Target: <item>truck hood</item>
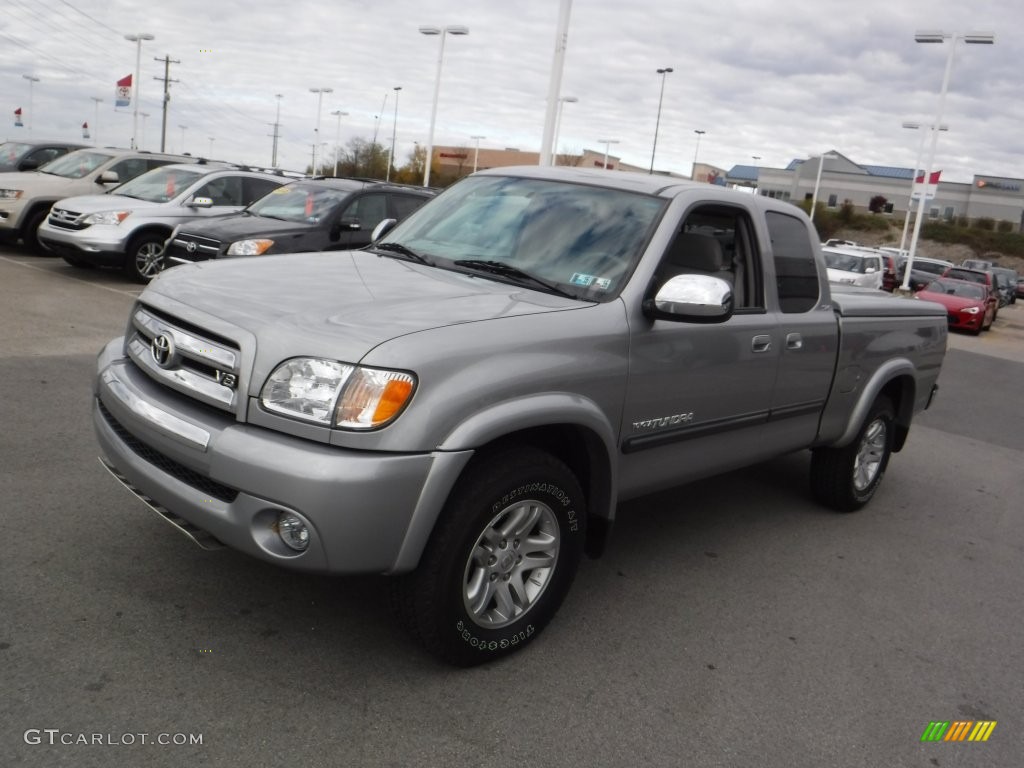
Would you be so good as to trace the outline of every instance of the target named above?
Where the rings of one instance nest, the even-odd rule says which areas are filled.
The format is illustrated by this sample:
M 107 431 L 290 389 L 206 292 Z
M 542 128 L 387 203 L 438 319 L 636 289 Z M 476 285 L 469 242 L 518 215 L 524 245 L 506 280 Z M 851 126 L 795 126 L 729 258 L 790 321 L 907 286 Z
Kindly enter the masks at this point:
M 375 347 L 395 337 L 449 325 L 578 308 L 591 304 L 479 277 L 431 267 L 362 251 L 342 251 L 205 261 L 168 269 L 148 285 L 140 300 L 221 335 L 235 338 L 244 349 L 250 343 L 258 349 L 253 378 L 261 382 L 272 368 L 288 357 L 309 355 L 356 363 Z M 224 333 L 226 327 L 247 332 L 250 337 L 234 332 Z
M 36 171 L 5 173 L 0 179 L 0 188 L 9 189 L 21 189 L 27 192 L 25 199 L 33 197 L 54 195 L 65 197 L 76 191 L 85 192 L 94 189 L 103 189 L 88 176 L 81 179 L 74 179 Z
M 314 226 L 303 222 L 293 222 L 253 215 L 239 213 L 217 218 L 216 221 L 203 222 L 182 230 L 188 233 L 198 235 L 228 243 L 240 240 L 259 237 L 282 240 L 286 237 L 308 233 Z
M 65 198 L 59 201 L 58 206 L 63 209 L 85 214 L 113 210 L 138 210 L 160 206 L 165 207 L 167 203 L 157 203 L 115 194 L 100 194 L 96 195 L 84 195 Z

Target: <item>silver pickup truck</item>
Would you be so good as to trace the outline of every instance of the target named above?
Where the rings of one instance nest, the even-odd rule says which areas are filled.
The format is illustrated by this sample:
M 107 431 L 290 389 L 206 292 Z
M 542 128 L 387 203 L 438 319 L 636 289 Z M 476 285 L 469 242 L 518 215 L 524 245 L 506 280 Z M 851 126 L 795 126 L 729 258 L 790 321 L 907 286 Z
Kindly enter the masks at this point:
M 811 449 L 810 488 L 815 498 L 839 511 L 854 511 L 874 496 L 892 454 L 904 446 L 913 417 L 931 402 L 945 351 L 948 322 L 941 306 L 861 289 L 831 294 L 817 238 L 806 216 L 790 204 L 707 185 L 631 173 L 529 167 L 480 172 L 454 185 L 364 250 L 204 262 L 167 270 L 149 285 L 133 308 L 124 337 L 111 341 L 99 355 L 92 417 L 108 469 L 141 499 L 204 546 L 228 546 L 287 568 L 328 573 L 391 574 L 395 608 L 414 636 L 432 652 L 455 664 L 473 665 L 519 649 L 547 625 L 570 588 L 582 554 L 600 555 L 620 501 L 802 449 Z

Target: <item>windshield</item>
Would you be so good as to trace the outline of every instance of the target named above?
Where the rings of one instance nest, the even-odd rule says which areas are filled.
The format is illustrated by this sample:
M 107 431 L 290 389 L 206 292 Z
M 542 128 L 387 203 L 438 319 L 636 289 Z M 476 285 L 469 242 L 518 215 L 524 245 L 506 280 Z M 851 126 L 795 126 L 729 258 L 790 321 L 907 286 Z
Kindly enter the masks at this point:
M 205 175 L 204 172 L 171 167 L 160 167 L 143 174 L 113 189 L 112 194 L 120 195 L 157 203 L 168 202 L 180 194 L 198 179 Z
M 25 154 L 32 148 L 32 144 L 13 142 L 6 142 L 0 145 L 0 165 L 7 165 L 16 166 Z
M 461 260 L 494 261 L 511 267 L 579 296 L 598 300 L 614 295 L 627 279 L 668 201 L 639 193 L 544 180 L 479 175 L 460 182 L 426 205 L 393 230 L 382 242 L 401 243 L 442 266 Z M 492 274 L 497 279 L 511 276 L 508 269 L 504 275 Z
M 964 280 L 983 284 L 987 283 L 986 273 L 977 272 L 970 270 L 952 268 L 946 272 L 946 276 L 960 280 Z
M 932 293 L 936 293 L 971 299 L 982 300 L 985 298 L 985 292 L 981 285 L 954 280 L 934 280 L 925 287 L 925 290 Z
M 825 260 L 828 267 L 837 270 L 855 273 L 864 274 L 869 267 L 873 267 L 877 270 L 877 264 L 872 260 L 857 255 L 840 253 L 831 251 L 824 251 Z
M 251 214 L 294 222 L 315 224 L 324 220 L 345 200 L 352 194 L 351 190 L 346 190 L 317 185 L 290 184 L 276 189 L 251 205 L 248 209 Z
M 81 150 L 67 154 L 44 165 L 39 169 L 43 172 L 69 178 L 82 178 L 113 157 L 111 155 L 99 152 Z
M 912 267 L 912 271 L 917 271 L 926 272 L 934 274 L 942 274 L 948 268 L 947 265 L 939 263 L 914 260 Z

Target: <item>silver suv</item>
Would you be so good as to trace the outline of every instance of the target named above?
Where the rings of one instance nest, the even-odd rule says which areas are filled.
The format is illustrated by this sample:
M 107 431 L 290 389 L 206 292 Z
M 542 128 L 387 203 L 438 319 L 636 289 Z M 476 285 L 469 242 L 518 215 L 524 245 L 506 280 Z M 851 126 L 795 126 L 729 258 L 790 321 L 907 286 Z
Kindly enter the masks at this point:
M 107 148 L 88 148 L 69 153 L 46 164 L 37 171 L 5 173 L 0 177 L 0 243 L 14 243 L 20 238 L 27 248 L 38 251 L 44 250 L 36 236 L 37 231 L 54 203 L 66 197 L 105 191 L 156 167 L 173 163 L 197 162 L 194 158 L 130 150 Z
M 178 224 L 236 212 L 292 180 L 280 174 L 251 170 L 245 166 L 200 163 L 167 165 L 150 171 L 104 194 L 66 198 L 54 205 L 47 219 L 39 228 L 38 236 L 43 245 L 60 255 L 70 264 L 77 267 L 109 266 L 122 267 L 131 278 L 148 283 L 163 267 L 164 243 Z

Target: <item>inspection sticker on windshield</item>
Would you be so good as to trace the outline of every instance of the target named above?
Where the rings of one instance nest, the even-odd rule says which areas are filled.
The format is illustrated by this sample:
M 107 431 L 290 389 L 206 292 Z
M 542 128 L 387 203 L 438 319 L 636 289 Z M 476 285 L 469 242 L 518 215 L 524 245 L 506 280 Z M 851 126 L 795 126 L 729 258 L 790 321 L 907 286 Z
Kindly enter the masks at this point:
M 581 273 L 574 273 L 570 280 L 570 284 L 578 286 L 589 287 L 593 287 L 598 290 L 608 290 L 611 283 L 610 279 L 604 278 L 599 278 L 594 276 Z

